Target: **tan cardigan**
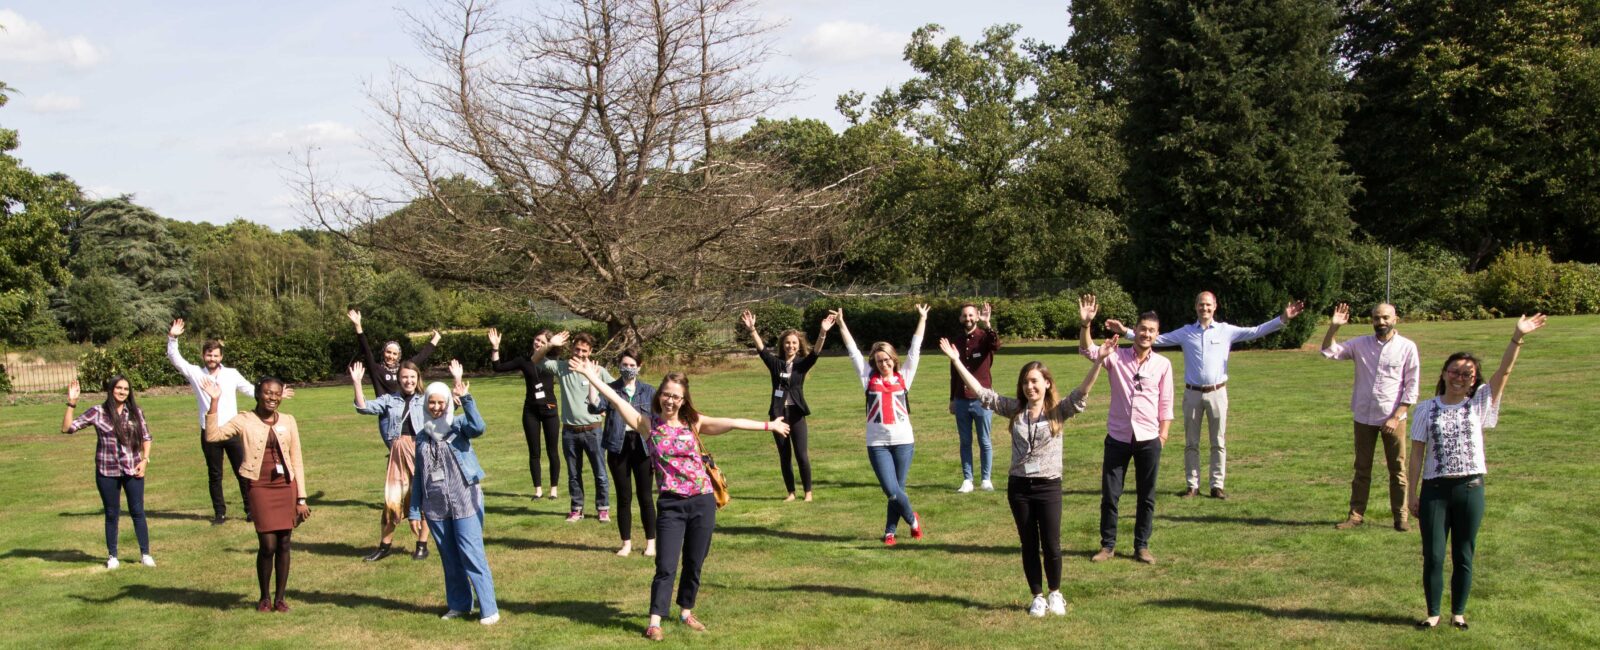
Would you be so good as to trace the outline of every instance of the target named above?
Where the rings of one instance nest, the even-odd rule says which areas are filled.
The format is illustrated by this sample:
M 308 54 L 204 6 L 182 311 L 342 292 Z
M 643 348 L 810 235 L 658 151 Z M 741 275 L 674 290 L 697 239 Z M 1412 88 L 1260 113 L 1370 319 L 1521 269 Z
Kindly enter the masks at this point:
M 236 436 L 242 439 L 245 455 L 237 473 L 244 478 L 255 480 L 259 477 L 269 432 L 268 427 L 253 410 L 240 412 L 227 423 L 218 426 L 216 412 L 206 413 L 205 441 L 214 443 L 221 442 Z M 276 429 L 279 446 L 288 456 L 288 468 L 290 479 L 296 486 L 299 498 L 304 499 L 307 495 L 301 452 L 300 436 L 294 416 L 279 411 Z

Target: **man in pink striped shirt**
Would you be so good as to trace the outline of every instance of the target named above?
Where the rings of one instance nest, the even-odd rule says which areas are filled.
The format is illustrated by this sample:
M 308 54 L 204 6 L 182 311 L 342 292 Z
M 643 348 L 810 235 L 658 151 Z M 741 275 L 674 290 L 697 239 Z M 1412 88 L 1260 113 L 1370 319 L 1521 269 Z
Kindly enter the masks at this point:
M 1156 561 L 1148 547 L 1152 531 L 1156 497 L 1156 484 L 1161 452 L 1167 439 L 1173 415 L 1174 392 L 1171 362 L 1151 350 L 1159 332 L 1159 321 L 1154 311 L 1140 315 L 1133 330 L 1133 346 L 1117 349 L 1103 359 L 1091 337 L 1090 326 L 1098 310 L 1094 295 L 1085 295 L 1080 300 L 1080 352 L 1092 361 L 1103 364 L 1110 376 L 1111 390 L 1102 468 L 1101 549 L 1091 560 L 1099 563 L 1113 557 L 1117 534 L 1118 506 L 1130 460 L 1135 466 L 1138 498 L 1134 545 L 1134 558 L 1151 565 Z
M 1417 345 L 1394 330 L 1397 319 L 1395 308 L 1387 303 L 1378 305 L 1371 313 L 1374 335 L 1356 337 L 1341 345 L 1335 339 L 1338 328 L 1349 321 L 1349 306 L 1341 303 L 1335 309 L 1321 348 L 1324 357 L 1334 360 L 1352 360 L 1355 364 L 1355 380 L 1350 404 L 1354 422 L 1355 459 L 1348 518 L 1335 526 L 1342 530 L 1360 526 L 1364 521 L 1370 486 L 1375 443 L 1381 435 L 1386 456 L 1393 526 L 1400 533 L 1409 530 L 1406 502 L 1407 494 L 1407 433 L 1402 425 L 1411 406 L 1418 402 L 1420 363 Z

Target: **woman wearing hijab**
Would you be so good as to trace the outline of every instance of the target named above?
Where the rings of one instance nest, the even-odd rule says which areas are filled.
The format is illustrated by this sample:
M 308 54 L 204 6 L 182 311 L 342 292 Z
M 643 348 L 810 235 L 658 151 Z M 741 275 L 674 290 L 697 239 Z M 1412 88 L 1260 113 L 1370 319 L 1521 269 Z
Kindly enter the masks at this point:
M 228 422 L 219 424 L 217 412 L 221 386 L 209 379 L 202 380 L 202 390 L 210 397 L 206 420 L 206 442 L 218 443 L 237 437 L 242 440 L 245 454 L 239 469 L 240 476 L 249 480 L 248 500 L 252 505 L 253 522 L 258 536 L 257 571 L 259 591 L 258 612 L 289 612 L 284 595 L 290 568 L 291 540 L 293 529 L 310 516 L 301 451 L 301 442 L 295 417 L 277 411 L 285 392 L 285 383 L 274 377 L 262 377 L 255 384 L 256 407 L 252 410 L 239 413 Z M 268 584 L 276 573 L 273 601 L 268 601 Z
M 108 554 L 107 569 L 118 569 L 118 525 L 120 517 L 120 493 L 125 493 L 140 549 L 142 565 L 154 567 L 155 562 L 149 551 L 149 541 L 144 506 L 144 477 L 152 441 L 142 412 L 135 403 L 129 380 L 117 375 L 105 383 L 107 396 L 102 404 L 91 407 L 81 416 L 74 418 L 73 414 L 80 397 L 80 385 L 75 379 L 69 386 L 65 412 L 61 432 L 70 434 L 91 426 L 97 431 L 96 458 L 96 485 L 104 507 L 106 545 Z
M 424 519 L 433 536 L 443 568 L 448 609 L 442 616 L 443 620 L 461 617 L 471 611 L 475 593 L 480 612 L 479 623 L 492 626 L 500 620 L 492 578 L 483 543 L 483 495 L 481 484 L 484 474 L 472 446 L 472 439 L 484 434 L 485 425 L 462 377 L 463 369 L 458 360 L 451 360 L 450 370 L 454 378 L 454 396 L 464 409 L 464 418 L 457 420 L 453 414 L 452 391 L 437 381 L 426 388 L 426 419 L 417 437 L 415 453 L 415 479 L 410 498 L 409 519 L 414 533 L 421 535 Z

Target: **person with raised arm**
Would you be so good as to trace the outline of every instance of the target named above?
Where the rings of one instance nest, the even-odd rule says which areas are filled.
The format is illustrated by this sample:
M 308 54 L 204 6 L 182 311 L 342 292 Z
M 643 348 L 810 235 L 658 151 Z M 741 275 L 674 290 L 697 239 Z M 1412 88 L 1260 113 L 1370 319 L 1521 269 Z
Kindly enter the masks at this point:
M 105 382 L 106 399 L 74 419 L 73 414 L 81 395 L 79 381 L 73 380 L 69 385 L 61 432 L 68 435 L 92 426 L 96 431 L 95 482 L 104 510 L 104 531 L 107 553 L 106 568 L 115 570 L 120 564 L 118 556 L 121 495 L 126 494 L 129 514 L 133 522 L 143 565 L 154 568 L 155 562 L 151 554 L 144 500 L 145 477 L 152 441 L 145 418 L 132 393 L 130 380 L 122 376 L 114 376 Z
M 609 478 L 601 444 L 603 417 L 589 412 L 587 402 L 591 382 L 586 376 L 571 371 L 569 366 L 572 361 L 589 361 L 596 342 L 593 336 L 584 331 L 574 336 L 562 330 L 532 354 L 531 363 L 544 369 L 559 380 L 561 391 L 562 446 L 568 473 L 570 508 L 566 522 L 573 523 L 583 519 L 584 505 L 583 471 L 580 456 L 587 455 L 595 485 L 595 500 L 600 523 L 609 523 Z M 551 351 L 566 346 L 570 338 L 572 344 L 569 357 L 561 359 L 548 359 Z M 604 367 L 597 366 L 597 374 L 603 382 L 608 383 L 615 380 Z
M 693 613 L 715 525 L 717 506 L 700 436 L 713 436 L 737 430 L 788 432 L 788 425 L 780 418 L 769 421 L 717 417 L 701 414 L 695 409 L 685 374 L 671 371 L 660 381 L 650 412 L 640 412 L 629 398 L 620 394 L 604 379 L 603 369 L 585 358 L 570 358 L 567 369 L 584 377 L 609 402 L 629 429 L 649 433 L 643 437 L 645 451 L 653 461 L 658 491 L 658 549 L 651 589 L 649 620 L 643 636 L 657 642 L 664 638 L 661 620 L 669 614 L 673 582 L 681 557 L 683 574 L 678 586 L 676 602 L 680 609 L 679 621 L 692 630 L 702 632 L 707 628 Z
M 950 375 L 950 410 L 956 420 L 963 480 L 956 492 L 969 493 L 974 490 L 973 449 L 975 433 L 980 454 L 980 488 L 986 492 L 994 489 L 991 477 L 993 456 L 991 435 L 993 411 L 983 405 L 977 393 L 966 384 L 953 365 Z M 1001 347 L 1000 340 L 992 325 L 992 306 L 986 302 L 981 309 L 973 303 L 966 303 L 961 306 L 959 321 L 963 331 L 950 341 L 959 352 L 960 365 L 977 379 L 981 387 L 988 389 L 992 386 L 991 367 L 995 354 Z
M 549 343 L 550 330 L 541 330 L 535 335 L 529 355 L 518 355 L 502 360 L 500 352 L 501 334 L 496 328 L 489 328 L 488 337 L 491 347 L 491 360 L 495 372 L 519 371 L 525 380 L 525 392 L 521 420 L 529 458 L 529 471 L 533 482 L 535 499 L 545 497 L 541 469 L 541 431 L 543 450 L 548 459 L 550 491 L 549 498 L 553 499 L 558 497 L 558 476 L 561 467 L 559 441 L 561 425 L 556 392 L 556 376 L 542 365 L 532 362 L 532 354 Z
M 1375 444 L 1381 437 L 1387 463 L 1390 502 L 1394 530 L 1401 532 L 1409 531 L 1408 514 L 1405 508 L 1407 481 L 1406 473 L 1407 451 L 1403 426 L 1411 406 L 1416 403 L 1419 395 L 1420 359 L 1417 345 L 1395 331 L 1397 316 L 1394 306 L 1386 303 L 1377 305 L 1370 314 L 1374 334 L 1354 338 L 1342 344 L 1335 340 L 1338 329 L 1349 321 L 1348 304 L 1340 303 L 1335 309 L 1321 347 L 1323 357 L 1333 360 L 1350 360 L 1354 362 L 1355 376 L 1350 405 L 1353 418 L 1355 461 L 1347 518 L 1334 527 L 1343 531 L 1364 524 L 1370 489 Z
M 380 541 L 376 550 L 362 559 L 367 562 L 381 561 L 392 553 L 393 536 L 399 522 L 406 518 L 406 511 L 414 486 L 416 438 L 426 420 L 425 396 L 418 392 L 420 368 L 410 361 L 401 362 L 397 377 L 397 391 L 384 394 L 371 401 L 365 399 L 361 378 L 367 373 L 364 364 L 357 360 L 348 368 L 354 392 L 354 408 L 359 413 L 378 416 L 383 427 L 380 432 L 388 449 L 388 458 L 384 487 L 384 505 L 380 520 Z M 415 562 L 428 557 L 429 528 L 417 529 L 415 550 L 411 556 Z
M 1472 584 L 1476 536 L 1484 515 L 1486 470 L 1484 429 L 1497 427 L 1502 397 L 1525 337 L 1546 325 L 1544 314 L 1519 317 L 1499 365 L 1485 385 L 1481 364 L 1471 352 L 1458 352 L 1447 357 L 1437 381 L 1435 397 L 1417 405 L 1410 429 L 1411 445 L 1407 509 L 1417 519 L 1422 531 L 1423 583 L 1427 616 L 1416 624 L 1423 629 L 1438 625 L 1443 591 L 1443 570 L 1447 540 L 1452 564 L 1451 589 L 1452 625 L 1464 631 L 1469 628 L 1464 616 Z
M 219 422 L 217 403 L 223 391 L 220 385 L 208 379 L 202 382 L 202 389 L 212 400 L 206 415 L 206 440 L 214 442 L 235 438 L 242 440 L 245 456 L 239 471 L 248 481 L 258 545 L 256 564 L 259 592 L 257 612 L 290 612 L 285 596 L 291 561 L 291 545 L 293 529 L 310 517 L 300 435 L 295 418 L 278 410 L 287 387 L 281 380 L 269 376 L 259 379 L 254 387 L 257 403 L 253 410 L 241 412 L 226 422 Z M 269 601 L 269 581 L 273 586 L 273 599 Z
M 884 341 L 875 342 L 870 349 L 870 361 L 862 355 L 849 331 L 842 309 L 831 311 L 865 394 L 866 441 L 868 458 L 887 501 L 886 522 L 882 539 L 886 546 L 895 546 L 898 522 L 903 520 L 910 525 L 913 539 L 922 539 L 926 531 L 905 490 L 914 454 L 914 435 L 910 419 L 909 392 L 917 370 L 929 306 L 918 303 L 919 320 L 907 350 L 907 359 L 903 367 L 893 345 Z
M 452 360 L 449 366 L 453 379 L 453 390 L 438 382 L 430 383 L 425 392 L 426 419 L 419 430 L 415 447 L 415 468 L 421 479 L 409 496 L 408 518 L 413 532 L 422 537 L 424 525 L 432 532 L 443 568 L 448 610 L 440 617 L 445 620 L 461 617 L 471 611 L 475 594 L 479 610 L 479 623 L 492 626 L 500 620 L 491 571 L 485 553 L 483 535 L 484 514 L 482 482 L 485 476 L 471 443 L 485 432 L 485 423 L 462 376 L 463 368 L 458 360 Z M 459 402 L 465 417 L 454 418 L 454 402 Z
M 395 340 L 386 341 L 382 349 L 382 363 L 375 357 L 369 341 L 363 329 L 361 311 L 351 308 L 347 313 L 347 317 L 354 325 L 360 353 L 374 387 L 377 397 L 401 391 L 402 348 L 399 342 Z M 419 348 L 416 354 L 406 361 L 420 368 L 426 368 L 430 359 L 442 337 L 441 333 L 435 328 L 428 342 Z M 380 434 L 384 429 L 384 421 L 380 418 Z
M 1016 398 L 1004 397 L 982 383 L 962 361 L 966 350 L 942 338 L 939 345 L 967 387 L 982 400 L 984 408 L 1009 418 L 1012 454 L 1008 475 L 1007 497 L 1020 540 L 1023 570 L 1033 597 L 1027 613 L 1035 617 L 1066 614 L 1066 602 L 1060 590 L 1062 560 L 1060 542 L 1060 523 L 1062 507 L 1062 433 L 1065 421 L 1086 409 L 1086 398 L 1100 374 L 1101 365 L 1092 362 L 1084 380 L 1061 400 L 1050 370 L 1040 361 L 1027 362 L 1019 372 Z M 1118 338 L 1114 335 L 1104 343 L 1099 354 L 1103 357 L 1114 352 Z M 1044 579 L 1048 579 L 1048 599 L 1043 589 Z
M 1176 330 L 1157 336 L 1153 347 L 1180 347 L 1185 361 L 1185 393 L 1181 404 L 1185 428 L 1185 490 L 1178 494 L 1182 499 L 1199 496 L 1200 469 L 1199 448 L 1202 423 L 1208 427 L 1210 440 L 1209 497 L 1226 500 L 1226 430 L 1229 404 L 1227 367 L 1232 345 L 1256 339 L 1278 331 L 1303 311 L 1304 303 L 1296 300 L 1287 303 L 1280 316 L 1254 327 L 1242 327 L 1214 320 L 1218 302 L 1212 291 L 1202 291 L 1195 298 L 1196 321 Z M 1116 318 L 1105 321 L 1106 328 L 1115 334 L 1127 334 L 1126 328 Z
M 791 454 L 798 465 L 805 502 L 813 501 L 812 471 L 808 448 L 808 431 L 805 418 L 811 413 L 804 394 L 804 383 L 808 372 L 816 363 L 835 318 L 831 314 L 822 320 L 815 346 L 808 345 L 801 331 L 790 329 L 778 334 L 778 345 L 781 357 L 765 345 L 756 327 L 756 316 L 746 309 L 740 319 L 749 332 L 759 357 L 770 373 L 771 391 L 769 418 L 785 420 L 789 425 L 789 436 L 773 435 L 779 456 L 780 468 L 787 491 L 786 502 L 796 499 L 794 470 L 791 466 Z
M 1080 354 L 1107 367 L 1111 386 L 1101 476 L 1100 551 L 1090 558 L 1097 563 L 1113 558 L 1117 538 L 1118 510 L 1130 461 L 1136 468 L 1137 507 L 1133 559 L 1152 565 L 1156 560 L 1149 548 L 1156 502 L 1156 485 L 1161 454 L 1168 437 L 1173 414 L 1173 383 L 1171 362 L 1152 350 L 1159 328 L 1159 318 L 1153 310 L 1142 313 L 1136 322 L 1132 347 L 1103 350 L 1093 343 L 1090 329 L 1098 308 L 1095 296 L 1091 294 L 1080 297 Z
M 638 430 L 631 428 L 591 382 L 587 400 L 590 413 L 605 415 L 605 425 L 601 443 L 607 452 L 606 456 L 611 478 L 617 493 L 616 519 L 622 546 L 616 554 L 624 557 L 631 554 L 632 519 L 630 502 L 637 499 L 646 541 L 644 556 L 652 557 L 656 554 L 657 522 L 655 508 L 651 498 L 652 477 L 651 460 Z M 617 356 L 618 369 L 622 376 L 609 384 L 613 391 L 628 397 L 635 410 L 649 411 L 655 395 L 655 387 L 639 379 L 641 367 L 639 351 L 629 349 Z

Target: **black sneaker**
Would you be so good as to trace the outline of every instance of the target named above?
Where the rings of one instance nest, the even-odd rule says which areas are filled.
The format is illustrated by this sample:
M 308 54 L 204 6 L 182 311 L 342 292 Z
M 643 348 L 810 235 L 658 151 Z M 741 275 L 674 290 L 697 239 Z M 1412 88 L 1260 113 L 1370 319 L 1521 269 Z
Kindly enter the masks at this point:
M 375 562 L 383 559 L 392 554 L 392 547 L 388 545 L 381 545 L 372 553 L 364 557 L 363 560 L 367 562 Z
M 423 560 L 429 556 L 427 545 L 419 543 L 411 557 L 412 560 Z
M 223 525 L 226 521 L 226 515 L 215 515 L 210 521 L 210 525 L 215 526 Z

